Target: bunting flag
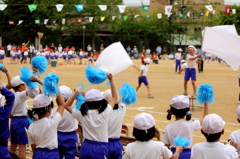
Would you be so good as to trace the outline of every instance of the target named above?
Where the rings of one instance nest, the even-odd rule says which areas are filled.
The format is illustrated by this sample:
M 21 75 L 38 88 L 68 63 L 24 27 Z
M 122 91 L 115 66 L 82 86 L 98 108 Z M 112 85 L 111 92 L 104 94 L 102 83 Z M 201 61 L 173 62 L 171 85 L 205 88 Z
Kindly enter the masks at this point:
M 184 13 L 185 9 L 186 11 L 187 6 L 182 6 L 181 9 L 181 13 Z
M 168 18 L 173 14 L 171 13 L 169 13 L 167 14 Z
M 205 13 L 205 16 L 209 16 L 209 12 L 208 9 Z
M 102 11 L 106 11 L 107 9 L 107 5 L 98 5 L 98 6 L 101 10 Z
M 103 21 L 104 21 L 105 17 L 104 15 L 104 17 L 100 17 L 100 20 Z
M 231 6 L 225 6 L 225 15 L 228 16 L 230 15 Z
M 78 12 L 81 12 L 83 9 L 83 5 L 81 4 L 77 4 L 79 5 L 75 5 L 76 8 Z
M 215 10 L 212 11 L 213 15 L 217 12 Z
M 2 11 L 8 6 L 6 4 L 0 4 L 0 10 Z
M 179 16 L 180 18 L 184 18 L 184 14 L 183 13 L 179 13 Z
M 18 25 L 20 25 L 23 21 L 24 20 L 19 20 Z
M 112 21 L 114 21 L 116 17 L 117 16 L 112 16 Z
M 45 19 L 44 22 L 45 26 L 48 22 L 48 19 Z
M 40 24 L 40 20 L 35 20 L 35 24 Z
M 204 16 L 204 12 L 200 12 L 200 16 Z
M 120 13 L 124 13 L 126 6 L 124 5 L 118 5 L 118 6 Z
M 65 19 L 62 19 L 62 24 L 65 24 Z
M 134 18 L 135 19 L 140 15 L 135 15 Z
M 31 12 L 35 10 L 36 10 L 37 6 L 38 5 L 33 4 L 29 4 L 31 5 L 28 5 L 28 7 L 30 11 Z
M 191 15 L 191 13 L 189 11 L 187 14 L 187 17 L 190 17 Z
M 12 25 L 14 24 L 14 21 L 9 21 L 9 24 Z
M 118 19 L 122 19 L 122 15 L 118 15 Z
M 232 14 L 236 14 L 236 9 L 232 9 Z
M 206 7 L 208 11 L 212 12 L 213 10 L 213 9 L 212 5 L 205 5 L 205 7 Z
M 148 12 L 150 5 L 142 5 L 142 12 Z
M 55 24 L 56 24 L 56 20 L 52 20 L 52 23 Z
M 128 15 L 124 15 L 126 16 L 123 16 L 124 21 L 126 21 L 128 17 Z
M 166 15 L 170 14 L 172 10 L 172 6 L 165 6 L 165 13 Z
M 92 22 L 94 17 L 89 17 L 89 22 L 91 23 Z
M 150 18 L 150 14 L 147 14 L 146 17 L 146 19 L 149 19 Z
M 63 7 L 63 4 L 57 4 L 56 7 L 58 12 L 62 11 Z
M 162 18 L 162 14 L 160 13 L 158 14 L 157 15 L 158 19 L 161 19 Z
M 77 20 L 78 23 L 82 23 L 82 18 L 78 18 L 78 22 Z

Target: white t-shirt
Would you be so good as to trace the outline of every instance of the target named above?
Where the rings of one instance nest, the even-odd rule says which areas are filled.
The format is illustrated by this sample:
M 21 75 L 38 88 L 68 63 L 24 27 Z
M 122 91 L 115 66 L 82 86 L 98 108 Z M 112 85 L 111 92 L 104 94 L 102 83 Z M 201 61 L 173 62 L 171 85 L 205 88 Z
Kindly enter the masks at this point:
M 29 144 L 35 144 L 36 146 L 36 148 L 44 148 L 53 149 L 58 148 L 57 128 L 58 125 L 61 120 L 62 119 L 60 114 L 57 111 L 54 115 L 48 118 L 46 117 L 36 121 L 32 124 L 30 125 L 28 130 L 29 134 L 28 136 L 29 142 Z
M 19 51 L 16 51 L 17 56 L 18 55 L 22 54 L 21 53 L 20 49 Z
M 193 136 L 194 131 L 196 131 L 200 129 L 200 124 L 199 120 L 192 120 L 188 121 L 184 119 L 183 119 L 172 122 L 165 127 L 164 132 L 162 138 L 162 142 L 167 145 L 170 145 L 170 148 L 175 148 L 177 147 L 172 139 L 178 137 L 183 136 L 190 140 L 191 141 L 187 148 L 191 148 L 192 144 Z
M 62 119 L 58 125 L 57 130 L 61 132 L 72 132 L 77 130 L 78 126 L 78 121 L 74 118 L 73 118 L 72 114 L 68 112 L 68 111 L 64 109 L 63 116 L 62 114 Z M 57 108 L 56 107 L 53 111 L 53 113 L 56 113 L 57 112 Z
M 64 50 L 63 55 L 67 55 L 67 51 L 66 53 Z
M 140 75 L 142 70 L 143 70 L 143 72 L 142 76 L 146 76 L 147 74 L 148 69 L 148 65 L 141 65 L 140 70 Z
M 223 143 L 217 142 L 206 142 L 202 143 L 198 143 L 193 146 L 191 152 L 191 159 L 236 159 L 238 158 L 238 154 L 236 149 L 232 146 L 228 145 L 224 145 Z
M 55 56 L 55 54 L 56 53 L 52 52 L 51 51 L 50 56 Z
M 230 143 L 231 140 L 235 141 L 237 144 L 237 151 L 239 155 L 239 159 L 240 159 L 240 129 L 238 130 L 237 130 L 231 133 L 229 137 L 228 142 Z
M 83 134 L 84 138 L 88 139 L 88 140 L 104 142 L 108 142 L 108 121 L 113 109 L 109 104 L 102 114 L 101 112 L 100 115 L 98 110 L 88 110 L 87 115 L 83 116 L 82 115 L 80 111 L 76 110 L 72 110 L 72 113 L 73 117 L 77 119 L 82 125 L 83 130 Z
M 80 51 L 79 55 L 82 56 L 83 55 L 83 51 Z
M 68 54 L 68 55 L 72 55 L 73 53 L 73 51 L 69 51 Z
M 119 104 L 119 108 L 115 110 L 113 110 L 112 114 L 110 116 L 110 120 L 108 122 L 108 138 L 114 139 L 115 138 L 119 138 L 121 134 L 122 124 L 123 119 L 126 112 L 126 106 L 123 104 Z
M 24 55 L 27 56 L 28 54 L 27 50 L 26 52 L 25 50 Z
M 4 50 L 0 50 L 0 55 L 4 55 L 5 53 L 5 51 Z
M 195 68 L 196 66 L 197 57 L 195 60 L 190 60 L 190 58 L 193 58 L 197 56 L 198 55 L 191 56 L 189 53 L 187 56 L 187 68 Z
M 7 45 L 7 50 L 10 51 L 11 51 L 12 47 L 11 45 Z
M 187 63 L 183 63 L 181 66 L 181 67 L 186 69 L 187 67 Z
M 59 54 L 59 52 L 57 50 L 55 53 L 55 56 L 58 56 Z
M 162 156 L 164 159 L 168 159 L 172 157 L 172 152 L 162 143 L 163 142 L 150 140 L 146 142 L 137 141 L 133 143 L 128 144 L 126 148 L 125 147 L 125 152 L 123 156 L 123 159 L 158 159 Z
M 63 50 L 62 46 L 59 46 L 58 49 L 59 52 L 62 52 L 62 48 Z
M 180 60 L 181 58 L 181 53 L 177 53 L 176 52 L 175 57 L 176 60 Z
M 87 51 L 91 51 L 92 49 L 91 45 L 90 47 L 89 45 L 87 48 Z
M 15 56 L 15 51 L 11 51 L 11 55 L 14 56 Z

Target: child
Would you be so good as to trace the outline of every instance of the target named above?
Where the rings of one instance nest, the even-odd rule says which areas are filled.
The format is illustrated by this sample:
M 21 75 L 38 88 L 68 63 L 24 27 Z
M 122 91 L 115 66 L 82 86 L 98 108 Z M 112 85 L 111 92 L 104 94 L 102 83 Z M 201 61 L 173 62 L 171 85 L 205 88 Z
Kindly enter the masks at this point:
M 45 57 L 47 60 L 49 64 L 50 62 L 50 52 L 49 54 L 50 49 L 46 49 L 45 52 Z
M 62 55 L 64 63 L 65 65 L 66 63 L 67 55 L 67 51 L 65 50 L 68 50 L 64 48 L 63 51 L 63 57 Z
M 55 49 L 55 57 L 56 61 L 58 61 L 59 55 L 58 49 Z
M 119 96 L 117 100 L 112 113 L 108 122 L 108 151 L 109 159 L 122 159 L 122 142 L 120 141 L 120 137 L 121 133 L 122 123 L 124 116 L 126 112 L 126 106 L 123 104 L 119 104 Z M 103 99 L 105 99 L 108 103 L 112 98 L 112 94 L 110 88 L 103 93 Z
M 142 64 L 140 69 L 138 68 L 134 65 L 134 69 L 135 67 L 139 72 L 140 70 L 140 76 L 138 78 L 138 85 L 136 89 L 138 92 L 138 90 L 141 86 L 142 83 L 144 83 L 147 88 L 148 92 L 148 98 L 153 98 L 152 94 L 151 96 L 150 88 L 147 78 L 148 64 L 149 66 L 150 60 L 151 59 L 148 58 L 144 59 L 143 66 Z
M 28 130 L 29 136 L 28 135 L 29 141 L 29 145 L 30 143 L 33 151 L 33 159 L 59 159 L 60 157 L 58 152 L 57 127 L 62 118 L 61 116 L 62 116 L 64 109 L 65 103 L 61 93 L 59 93 L 57 97 L 57 100 L 59 104 L 58 107 L 57 111 L 50 117 L 53 105 L 53 103 L 50 98 L 42 94 L 37 95 L 33 100 L 33 104 L 32 111 L 28 113 L 31 118 L 37 120 L 32 124 L 30 125 Z
M 98 51 L 94 56 L 94 61 L 98 61 L 96 60 L 98 59 L 100 55 Z
M 5 56 L 5 54 L 4 47 L 0 47 L 0 63 L 2 64 L 4 60 Z
M 88 57 L 88 64 L 90 62 L 92 65 L 93 61 L 93 56 L 92 51 Z M 85 64 L 86 64 L 86 63 L 85 62 Z
M 71 62 L 73 59 L 73 52 L 71 48 L 68 52 L 68 63 L 71 64 Z
M 210 114 L 206 116 L 205 116 L 202 122 L 202 128 L 201 132 L 205 137 L 207 141 L 207 142 L 200 143 L 196 143 L 192 148 L 191 157 L 191 159 L 236 159 L 239 157 L 237 151 L 234 147 L 230 145 L 226 145 L 222 143 L 220 143 L 220 138 L 223 133 L 224 135 L 224 127 L 225 123 L 221 117 L 219 115 L 215 114 Z
M 21 50 L 17 50 L 16 54 L 17 64 L 20 64 L 21 54 Z
M 16 49 L 12 49 L 11 53 L 12 57 L 12 64 L 16 64 Z
M 55 54 L 53 50 L 50 50 L 50 59 L 53 60 L 55 59 Z
M 182 146 L 178 146 L 174 155 L 173 154 L 163 143 L 159 141 L 156 141 L 150 140 L 154 137 L 155 133 L 155 123 L 154 119 L 151 114 L 144 113 L 140 113 L 142 114 L 139 114 L 134 117 L 133 130 L 133 136 L 138 140 L 133 143 L 128 144 L 123 155 L 123 159 L 158 159 L 162 156 L 165 159 L 177 159 L 182 150 Z
M 8 89 L 3 87 L 4 86 L 0 86 L 0 92 L 2 97 L 1 98 L 5 97 L 6 100 L 5 105 L 0 105 L 0 117 L 1 115 L 0 122 L 0 155 L 2 159 L 9 159 L 10 157 L 9 151 L 8 148 L 8 139 L 10 135 L 9 130 L 9 119 L 14 102 L 15 97 L 13 93 L 9 90 Z
M 220 58 L 218 58 L 218 65 L 222 65 L 222 59 Z
M 177 53 L 175 55 L 175 73 L 178 73 L 181 69 L 181 56 L 182 50 L 183 49 L 179 48 Z
M 196 49 L 195 47 L 190 45 L 189 47 L 188 45 L 188 50 L 189 54 L 187 56 L 187 66 L 184 79 L 184 91 L 183 95 L 188 95 L 187 88 L 187 84 L 190 78 L 191 78 L 192 83 L 194 92 L 193 95 L 193 96 L 197 96 L 197 92 L 196 92 L 197 90 L 195 82 L 196 80 L 196 71 L 195 66 L 196 68 L 196 62 L 198 57 L 201 57 L 201 53 L 200 55 L 195 55 L 195 51 Z
M 81 66 L 82 62 L 83 54 L 83 49 L 80 49 L 79 56 L 79 63 Z
M 93 89 L 86 92 L 85 96 L 86 102 L 81 105 L 80 111 L 72 109 L 71 105 L 79 93 L 82 93 L 81 87 L 76 87 L 75 92 L 68 100 L 66 103 L 66 108 L 73 116 L 75 118 L 82 124 L 83 131 L 83 135 L 85 139 L 81 147 L 80 154 L 79 158 L 84 159 L 103 159 L 108 158 L 108 151 L 107 147 L 108 137 L 108 122 L 113 111 L 114 106 L 118 97 L 116 88 L 111 74 L 109 74 L 108 77 L 110 83 L 112 95 L 112 99 L 107 103 L 102 99 L 102 95 L 100 91 Z
M 209 62 L 207 62 L 208 64 L 211 59 L 211 54 L 210 53 L 206 53 L 207 61 Z
M 28 51 L 25 51 L 24 54 L 24 56 L 23 58 L 25 65 L 28 57 Z
M 153 55 L 152 60 L 154 61 L 152 62 L 158 64 L 158 53 L 154 52 Z
M 181 70 L 177 73 L 180 74 L 182 73 L 180 72 L 186 72 L 187 64 L 185 61 L 186 60 L 181 60 Z
M 26 144 L 28 144 L 28 140 L 25 128 L 27 129 L 29 125 L 28 119 L 27 116 L 28 116 L 27 111 L 28 106 L 27 101 L 29 97 L 34 98 L 38 93 L 39 95 L 39 88 L 34 89 L 28 88 L 26 91 L 26 84 L 21 80 L 19 76 L 15 76 L 11 81 L 11 85 L 13 89 L 15 92 L 15 100 L 14 105 L 12 109 L 11 115 L 12 119 L 10 128 L 11 136 L 11 144 L 10 151 L 15 152 L 18 145 L 19 153 L 19 158 L 22 159 L 26 158 L 26 153 L 25 155 L 26 149 Z M 37 82 L 42 85 L 42 81 L 37 78 L 33 76 L 31 79 L 32 82 Z
M 183 136 L 192 142 L 184 149 L 182 154 L 180 155 L 179 159 L 190 159 L 193 136 L 194 131 L 196 131 L 200 129 L 200 121 L 198 120 L 191 120 L 191 115 L 192 115 L 189 108 L 189 99 L 187 96 L 181 95 L 179 96 L 174 96 L 170 104 L 170 110 L 166 111 L 168 112 L 167 119 L 171 121 L 171 117 L 173 114 L 176 118 L 176 121 L 173 122 L 167 125 L 165 129 L 162 137 L 162 141 L 166 146 L 170 148 L 173 153 L 175 152 L 176 148 L 176 146 L 173 140 L 173 138 Z M 208 105 L 204 103 L 204 111 L 203 116 L 207 115 L 208 113 Z M 186 116 L 186 119 L 183 118 Z
M 141 57 L 141 63 L 144 64 L 144 59 L 148 58 L 146 56 L 144 52 Z

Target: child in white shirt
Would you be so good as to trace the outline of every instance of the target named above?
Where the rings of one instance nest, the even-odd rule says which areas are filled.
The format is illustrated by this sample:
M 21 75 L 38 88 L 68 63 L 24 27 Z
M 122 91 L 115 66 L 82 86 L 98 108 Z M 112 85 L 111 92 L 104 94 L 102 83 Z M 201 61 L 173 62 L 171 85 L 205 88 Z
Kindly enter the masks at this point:
M 179 48 L 177 53 L 175 55 L 175 73 L 179 72 L 181 69 L 181 56 L 182 50 L 183 49 Z
M 23 58 L 25 64 L 28 57 L 28 51 L 25 51 L 24 53 L 24 57 Z
M 5 56 L 5 54 L 4 47 L 0 47 L 0 63 L 3 63 Z

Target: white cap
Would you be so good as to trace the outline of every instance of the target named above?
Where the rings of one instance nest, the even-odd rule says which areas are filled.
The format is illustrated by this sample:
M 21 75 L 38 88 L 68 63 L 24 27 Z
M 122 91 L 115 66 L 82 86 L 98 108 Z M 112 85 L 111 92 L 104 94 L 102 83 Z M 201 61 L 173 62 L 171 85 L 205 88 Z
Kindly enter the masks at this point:
M 20 79 L 20 76 L 16 76 L 12 78 L 11 82 L 11 86 L 14 87 L 18 86 L 22 84 L 26 84 Z
M 175 108 L 178 109 L 182 109 L 189 108 L 189 98 L 188 97 L 183 95 L 178 95 L 180 96 L 174 96 L 171 101 L 170 105 Z
M 112 98 L 112 96 L 111 89 L 106 90 L 105 92 L 101 92 L 102 94 L 102 98 L 106 100 L 108 103 Z M 116 102 L 117 103 L 119 103 L 119 98 L 120 98 L 118 94 L 118 98 Z
M 98 90 L 94 89 L 90 89 L 92 90 L 87 91 L 85 95 L 86 102 L 91 102 L 98 101 L 102 100 L 102 93 Z
M 185 60 L 181 60 L 181 62 L 185 62 Z
M 45 95 L 44 94 L 40 94 L 36 96 L 33 101 L 33 108 L 42 108 L 47 106 L 51 103 L 51 99 Z
M 203 132 L 207 133 L 208 134 L 213 134 L 218 133 L 222 131 L 225 124 L 225 123 L 221 117 L 219 115 L 215 114 L 208 114 L 210 115 L 206 115 L 203 120 L 202 123 L 202 128 Z
M 189 50 L 191 48 L 195 50 L 196 49 L 193 45 L 189 45 L 188 48 Z
M 140 113 L 142 114 L 137 114 L 134 118 L 134 120 L 133 127 L 138 129 L 141 130 L 147 130 L 153 127 L 154 125 L 155 127 L 155 121 L 152 115 L 147 113 Z
M 178 48 L 178 51 L 184 51 L 180 48 Z
M 145 63 L 149 64 L 150 63 L 150 59 L 149 58 L 145 58 L 144 61 Z
M 239 121 L 240 119 L 240 106 L 238 106 L 236 112 L 237 110 L 237 114 Z
M 68 100 L 68 99 L 72 94 L 72 90 L 68 87 L 64 85 L 62 86 L 61 87 L 60 85 L 59 90 L 62 95 L 64 99 L 64 100 Z

